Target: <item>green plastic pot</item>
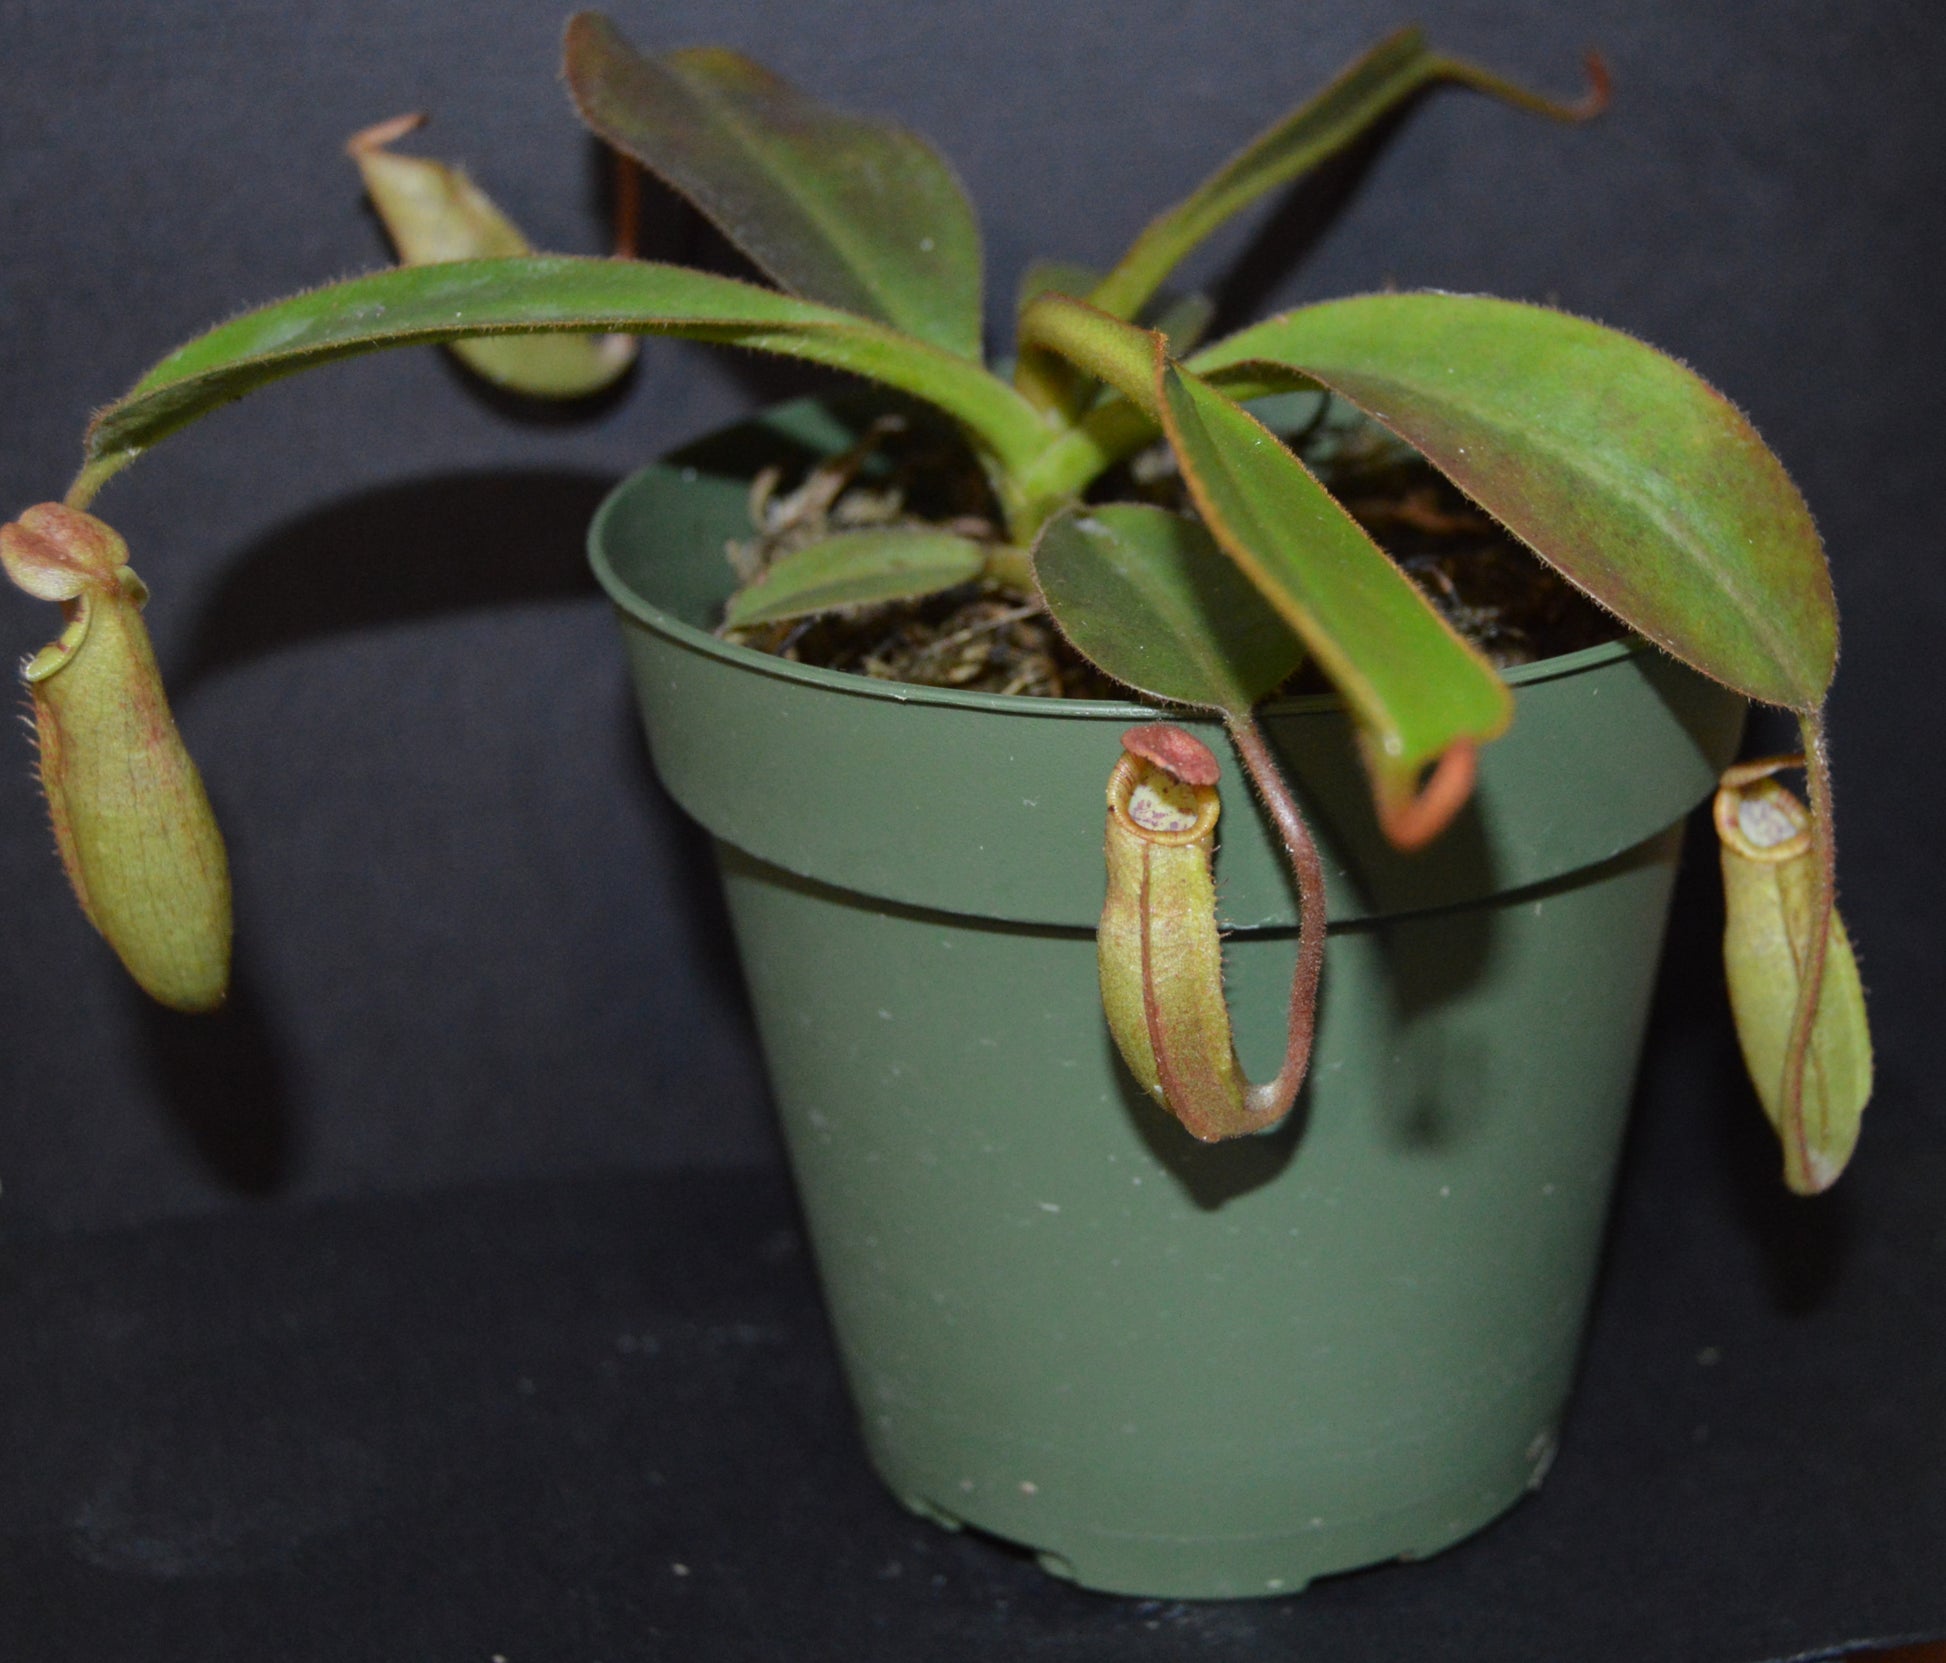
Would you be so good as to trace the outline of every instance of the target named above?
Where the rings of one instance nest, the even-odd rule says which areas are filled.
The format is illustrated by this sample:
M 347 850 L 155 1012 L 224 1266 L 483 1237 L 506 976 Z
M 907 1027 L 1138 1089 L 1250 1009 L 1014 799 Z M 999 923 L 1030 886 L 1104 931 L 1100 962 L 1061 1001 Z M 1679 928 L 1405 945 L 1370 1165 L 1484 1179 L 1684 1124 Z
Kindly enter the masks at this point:
M 1405 859 L 1377 837 L 1343 717 L 1328 700 L 1293 701 L 1265 721 L 1318 833 L 1329 871 L 1331 934 L 1312 1080 L 1284 1128 L 1236 1144 L 1200 1146 L 1142 1097 L 1117 1059 L 1099 1008 L 1092 931 L 1103 897 L 1104 784 L 1141 706 L 944 693 L 804 667 L 724 644 L 708 632 L 732 583 L 723 542 L 747 533 L 746 482 L 765 461 L 799 462 L 849 443 L 858 424 L 807 402 L 634 475 L 602 507 L 590 535 L 596 572 L 619 608 L 655 764 L 672 795 L 715 837 L 738 943 L 836 1336 L 872 1462 L 908 1507 L 1033 1546 L 1049 1570 L 1106 1591 L 1179 1598 L 1289 1594 L 1320 1574 L 1445 1548 L 1500 1514 L 1546 1473 L 1574 1369 L 1663 930 L 1682 820 L 1735 753 L 1742 702 L 1637 643 L 1600 647 L 1514 672 L 1518 713 L 1509 736 L 1486 750 L 1474 803 L 1438 847 Z M 1227 760 L 1218 873 L 1228 924 L 1229 988 L 1243 1060 L 1261 1078 L 1278 1059 L 1295 942 L 1292 892 L 1249 789 Z

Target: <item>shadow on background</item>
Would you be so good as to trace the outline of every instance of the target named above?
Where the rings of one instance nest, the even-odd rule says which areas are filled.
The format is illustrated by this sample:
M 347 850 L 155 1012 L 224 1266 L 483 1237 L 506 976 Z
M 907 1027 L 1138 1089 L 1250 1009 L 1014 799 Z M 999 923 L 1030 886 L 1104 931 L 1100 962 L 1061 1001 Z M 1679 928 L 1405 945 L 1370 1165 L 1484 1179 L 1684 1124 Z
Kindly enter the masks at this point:
M 217 580 L 172 679 L 179 699 L 207 679 L 281 651 L 392 626 L 473 612 L 600 599 L 584 553 L 585 527 L 613 480 L 590 473 L 540 470 L 436 476 L 348 495 L 275 528 L 240 552 Z M 304 1078 L 282 1026 L 293 1019 L 274 1005 L 241 952 L 228 1004 L 213 1016 L 187 1017 L 162 1009 L 130 990 L 140 1009 L 133 1022 L 173 1126 L 212 1183 L 239 1197 L 273 1197 L 303 1179 Z M 685 946 L 682 974 L 696 983 L 696 1005 L 749 1024 L 707 839 L 689 824 L 656 784 L 616 649 L 613 668 L 615 695 L 587 740 L 614 754 L 617 812 L 637 817 L 669 875 L 657 890 L 663 923 Z
M 153 1062 L 153 1074 L 177 1131 L 184 1135 L 209 1177 L 224 1189 L 239 1196 L 265 1198 L 283 1191 L 294 1178 L 297 1123 L 285 1060 L 256 992 L 247 961 L 238 961 L 229 998 L 219 1012 L 193 1017 L 161 1007 L 128 984 L 127 995 L 137 1006 L 140 1031 Z
M 1212 1211 L 1275 1180 L 1289 1165 L 1303 1139 L 1310 1117 L 1311 1093 L 1307 1082 L 1286 1118 L 1265 1132 L 1213 1143 L 1200 1142 L 1143 1091 L 1115 1052 L 1114 1042 L 1104 1026 L 1101 1044 L 1109 1052 L 1123 1107 L 1159 1167 L 1165 1169 L 1199 1209 Z
M 564 471 L 501 472 L 416 479 L 348 496 L 276 528 L 241 553 L 219 581 L 191 639 L 176 685 L 184 694 L 205 677 L 280 649 L 359 630 L 475 610 L 590 597 L 597 592 L 582 551 L 586 525 L 613 481 L 604 476 Z
M 1293 187 L 1271 196 L 1272 207 L 1214 289 L 1217 312 L 1210 335 L 1220 336 L 1264 317 L 1280 284 L 1307 259 L 1359 191 L 1374 164 L 1426 95 L 1421 91 L 1345 150 L 1327 159 Z

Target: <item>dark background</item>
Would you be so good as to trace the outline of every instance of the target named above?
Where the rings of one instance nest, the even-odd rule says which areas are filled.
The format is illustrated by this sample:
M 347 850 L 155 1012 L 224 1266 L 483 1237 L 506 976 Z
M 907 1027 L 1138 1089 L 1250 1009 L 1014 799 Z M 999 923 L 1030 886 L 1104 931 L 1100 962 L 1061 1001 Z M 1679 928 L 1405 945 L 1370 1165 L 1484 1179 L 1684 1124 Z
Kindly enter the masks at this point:
M 580 560 L 581 524 L 607 484 L 639 462 L 810 380 L 680 343 L 649 343 L 627 393 L 574 418 L 537 418 L 479 392 L 432 352 L 387 355 L 272 388 L 171 441 L 102 498 L 156 596 L 148 612 L 179 715 L 230 838 L 239 916 L 237 995 L 214 1020 L 147 1008 L 78 915 L 56 869 L 23 735 L 0 766 L 0 1235 L 38 1264 L 118 1228 L 300 1230 L 334 1206 L 607 1176 L 774 1169 L 778 1154 L 704 847 L 655 786 L 633 726 L 615 634 Z M 1907 1512 L 1821 1523 L 1749 1571 L 1749 1611 L 1775 1611 L 1762 1590 L 1813 1587 L 1834 1541 L 1892 1580 L 1852 1579 L 1777 1647 L 1946 1627 L 1945 1522 L 1912 1473 L 1946 1474 L 1938 1416 L 1946 1235 L 1941 1216 L 1939 795 L 1929 781 L 1945 580 L 1939 532 L 1946 41 L 1931 0 L 1428 1 L 1415 9 L 1439 44 L 1565 95 L 1598 45 L 1616 80 L 1610 115 L 1569 131 L 1453 90 L 1434 94 L 1355 164 L 1222 240 L 1204 276 L 1242 252 L 1240 275 L 1219 289 L 1232 317 L 1390 282 L 1552 301 L 1677 353 L 1740 403 L 1799 480 L 1826 534 L 1846 631 L 1832 711 L 1845 907 L 1874 1002 L 1880 1083 L 1859 1159 L 1837 1195 L 1810 1207 L 1782 1199 L 1720 1016 L 1708 874 L 1684 887 L 1617 1229 L 1630 1300 L 1687 1347 L 1684 1300 L 1757 1325 L 1813 1374 L 1746 1379 L 1752 1416 L 1815 1382 L 1857 1498 L 1907 1486 Z M 0 2 L 0 507 L 10 514 L 66 488 L 85 418 L 176 343 L 238 309 L 387 258 L 340 144 L 357 127 L 410 108 L 434 113 L 423 151 L 462 160 L 543 248 L 600 250 L 604 173 L 555 82 L 559 13 L 529 0 L 347 0 L 334 6 Z M 1039 254 L 1107 264 L 1145 219 L 1379 34 L 1414 14 L 1366 0 L 783 4 L 671 0 L 614 11 L 645 49 L 714 40 L 745 49 L 830 101 L 903 119 L 949 156 L 983 215 L 995 336 L 1024 262 Z M 686 209 L 652 194 L 644 248 L 660 258 L 730 260 Z M 56 633 L 54 611 L 0 589 L 0 651 L 22 656 Z M 1791 1510 L 1790 1479 L 1841 1456 L 1782 1445 L 1752 1513 Z

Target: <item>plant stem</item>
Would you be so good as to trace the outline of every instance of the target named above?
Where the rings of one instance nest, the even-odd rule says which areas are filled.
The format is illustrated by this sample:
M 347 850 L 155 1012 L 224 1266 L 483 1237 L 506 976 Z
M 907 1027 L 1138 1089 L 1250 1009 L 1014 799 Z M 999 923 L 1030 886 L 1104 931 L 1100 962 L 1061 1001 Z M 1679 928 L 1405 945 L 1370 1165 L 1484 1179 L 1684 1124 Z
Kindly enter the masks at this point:
M 611 151 L 614 194 L 614 253 L 617 258 L 633 259 L 639 257 L 642 192 L 640 169 L 633 159 L 619 151 Z
M 1805 1145 L 1801 1105 L 1804 1077 L 1821 995 L 1832 919 L 1835 910 L 1836 860 L 1832 783 L 1820 709 L 1810 706 L 1797 711 L 1802 740 L 1811 819 L 1811 839 L 1818 870 L 1818 900 L 1804 959 L 1783 1071 L 1781 1125 L 1796 1128 L 1802 1171 L 1811 1171 L 1809 1150 Z
M 79 512 L 87 512 L 105 483 L 140 454 L 139 450 L 131 449 L 90 460 L 72 481 L 64 499 L 64 505 Z
M 1026 526 L 1021 534 L 1031 539 L 1048 517 L 1070 502 L 1107 469 L 1158 438 L 1161 430 L 1152 416 L 1118 396 L 1089 412 L 1081 421 L 1055 439 L 1022 470 L 1017 480 Z
M 1281 1120 L 1290 1110 L 1306 1077 L 1315 1037 L 1317 1000 L 1326 940 L 1326 903 L 1323 867 L 1310 831 L 1258 725 L 1247 711 L 1225 711 L 1224 716 L 1234 746 L 1275 825 L 1295 877 L 1299 902 L 1298 954 L 1291 989 L 1285 1057 L 1277 1074 L 1270 1081 L 1250 1087 L 1251 1118 L 1267 1126 Z

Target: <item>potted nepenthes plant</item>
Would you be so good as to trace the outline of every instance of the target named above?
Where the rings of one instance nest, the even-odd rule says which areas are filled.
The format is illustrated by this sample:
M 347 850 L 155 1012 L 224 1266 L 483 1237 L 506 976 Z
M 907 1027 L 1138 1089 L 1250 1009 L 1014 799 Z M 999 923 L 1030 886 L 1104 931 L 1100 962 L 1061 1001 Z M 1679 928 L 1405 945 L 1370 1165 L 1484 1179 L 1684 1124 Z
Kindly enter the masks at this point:
M 82 906 L 146 990 L 191 1011 L 223 1000 L 231 929 L 224 848 L 163 698 L 125 545 L 91 507 L 112 476 L 178 428 L 270 381 L 376 348 L 441 343 L 517 394 L 578 398 L 625 374 L 635 335 L 664 334 L 784 355 L 847 373 L 854 385 L 704 441 L 624 482 L 596 517 L 591 555 L 620 615 L 658 770 L 713 837 L 832 1315 L 873 1462 L 909 1506 L 1033 1545 L 1051 1569 L 1108 1590 L 1191 1596 L 1286 1592 L 1329 1570 L 1436 1550 L 1495 1516 L 1545 1471 L 1574 1361 L 1685 815 L 1713 791 L 1727 895 L 1726 962 L 1744 1056 L 1797 1191 L 1831 1184 L 1854 1144 L 1871 1072 L 1858 974 L 1834 905 L 1832 795 L 1819 718 L 1837 647 L 1825 557 L 1799 494 L 1737 409 L 1679 364 L 1615 330 L 1537 306 L 1442 293 L 1375 293 L 1303 307 L 1208 341 L 1209 304 L 1165 287 L 1183 258 L 1236 213 L 1343 151 L 1433 83 L 1456 83 L 1553 119 L 1582 119 L 1604 99 L 1557 105 L 1400 31 L 1150 223 L 1110 271 L 1030 270 L 1003 360 L 985 356 L 979 232 L 952 173 L 912 134 L 825 109 L 730 51 L 639 55 L 602 17 L 568 23 L 565 75 L 587 125 L 700 208 L 775 286 L 635 259 L 540 256 L 461 172 L 393 149 L 411 118 L 361 132 L 350 149 L 406 263 L 241 315 L 171 354 L 92 422 L 73 487 L 0 530 L 8 576 L 66 611 L 66 628 L 25 664 L 55 841 Z M 1504 652 L 1510 554 L 1533 586 L 1598 626 Z M 1794 713 L 1803 754 L 1735 764 L 1746 700 Z M 1482 549 L 1408 559 L 1394 533 L 1459 527 Z

